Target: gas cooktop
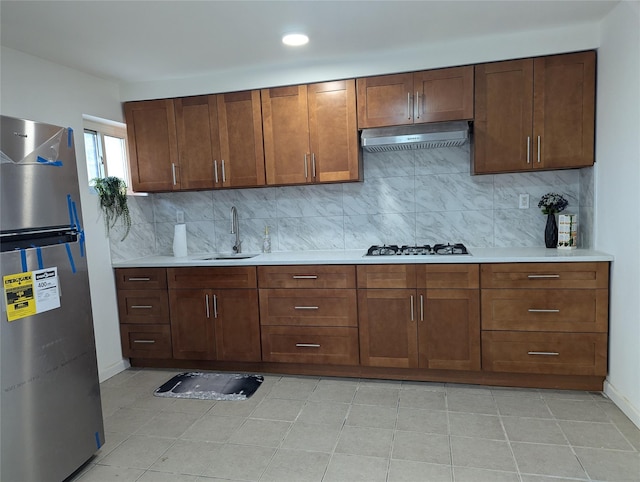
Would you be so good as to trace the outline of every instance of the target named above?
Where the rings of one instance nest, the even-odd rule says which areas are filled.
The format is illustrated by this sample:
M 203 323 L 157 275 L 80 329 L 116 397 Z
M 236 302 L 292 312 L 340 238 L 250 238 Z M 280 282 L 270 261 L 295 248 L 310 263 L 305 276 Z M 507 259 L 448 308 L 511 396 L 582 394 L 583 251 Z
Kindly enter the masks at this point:
M 374 245 L 369 248 L 365 256 L 383 256 L 406 255 L 467 255 L 469 254 L 466 247 L 460 243 L 454 244 L 436 244 L 432 246 L 428 245 L 414 246 L 402 245 L 404 246 L 392 245 Z

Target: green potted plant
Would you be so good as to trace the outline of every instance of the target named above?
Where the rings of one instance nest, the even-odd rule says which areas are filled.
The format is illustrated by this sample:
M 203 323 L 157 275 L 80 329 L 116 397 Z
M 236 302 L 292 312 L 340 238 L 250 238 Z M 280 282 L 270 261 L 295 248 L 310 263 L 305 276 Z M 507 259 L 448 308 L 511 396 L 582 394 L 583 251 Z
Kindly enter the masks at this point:
M 122 219 L 124 225 L 126 230 L 121 240 L 122 241 L 126 238 L 129 233 L 131 225 L 131 219 L 127 201 L 127 187 L 125 182 L 120 178 L 112 176 L 101 178 L 97 178 L 93 180 L 96 191 L 98 195 L 100 208 L 104 217 L 107 236 L 109 235 L 110 229 L 114 227 L 118 219 Z

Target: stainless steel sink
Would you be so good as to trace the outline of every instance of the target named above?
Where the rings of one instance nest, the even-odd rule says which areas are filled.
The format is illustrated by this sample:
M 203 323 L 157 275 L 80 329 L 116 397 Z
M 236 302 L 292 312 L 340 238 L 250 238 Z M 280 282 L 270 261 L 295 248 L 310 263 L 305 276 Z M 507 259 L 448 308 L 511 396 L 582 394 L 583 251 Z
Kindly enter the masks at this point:
M 241 253 L 239 254 L 223 254 L 211 255 L 200 258 L 197 259 L 205 261 L 210 260 L 233 260 L 248 259 L 257 256 L 257 254 L 245 254 Z

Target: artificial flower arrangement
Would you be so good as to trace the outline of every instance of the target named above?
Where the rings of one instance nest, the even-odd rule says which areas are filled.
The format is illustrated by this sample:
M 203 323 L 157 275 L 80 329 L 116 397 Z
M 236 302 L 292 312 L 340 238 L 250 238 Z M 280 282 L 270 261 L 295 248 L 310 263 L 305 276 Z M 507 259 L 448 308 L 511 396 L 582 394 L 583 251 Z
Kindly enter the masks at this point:
M 542 208 L 542 214 L 554 214 L 558 213 L 562 211 L 567 207 L 568 203 L 565 197 L 560 194 L 556 193 L 546 193 L 540 200 L 537 207 Z

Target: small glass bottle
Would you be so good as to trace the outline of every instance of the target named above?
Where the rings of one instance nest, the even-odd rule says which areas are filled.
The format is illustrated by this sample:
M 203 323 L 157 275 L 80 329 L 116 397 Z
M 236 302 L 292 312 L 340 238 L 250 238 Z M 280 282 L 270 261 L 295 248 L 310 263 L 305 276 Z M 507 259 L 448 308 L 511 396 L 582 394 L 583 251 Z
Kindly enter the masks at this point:
M 271 240 L 269 232 L 269 227 L 265 225 L 265 231 L 263 241 L 262 253 L 271 253 Z

